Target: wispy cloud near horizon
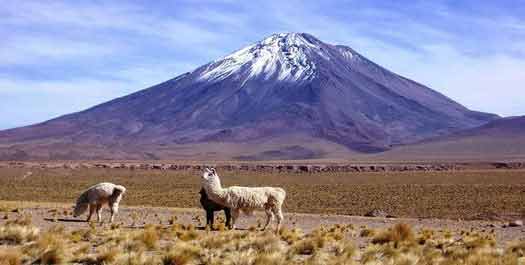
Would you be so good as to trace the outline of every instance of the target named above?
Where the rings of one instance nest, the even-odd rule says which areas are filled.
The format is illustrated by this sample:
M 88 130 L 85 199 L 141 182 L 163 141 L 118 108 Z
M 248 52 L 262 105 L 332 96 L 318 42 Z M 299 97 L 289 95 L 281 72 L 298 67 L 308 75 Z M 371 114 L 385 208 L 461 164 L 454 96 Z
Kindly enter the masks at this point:
M 157 1 L 153 2 L 115 1 L 72 2 L 68 1 L 9 1 L 2 1 L 0 27 L 3 40 L 0 44 L 0 96 L 8 101 L 1 104 L 0 111 L 4 118 L 0 122 L 0 129 L 26 125 L 84 109 L 111 99 L 125 95 L 172 78 L 277 32 L 307 32 L 328 43 L 347 45 L 377 63 L 395 72 L 424 84 L 475 110 L 496 113 L 504 116 L 525 115 L 525 29 L 525 5 L 519 1 L 482 2 L 476 1 L 394 1 L 265 1 L 254 4 L 244 1 Z

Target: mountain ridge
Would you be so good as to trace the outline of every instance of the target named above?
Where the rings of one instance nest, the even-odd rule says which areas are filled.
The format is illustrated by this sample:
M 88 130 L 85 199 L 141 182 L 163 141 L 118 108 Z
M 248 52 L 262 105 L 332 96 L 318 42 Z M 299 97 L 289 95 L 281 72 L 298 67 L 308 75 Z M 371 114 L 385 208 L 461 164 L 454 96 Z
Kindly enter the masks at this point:
M 306 138 L 327 140 L 358 152 L 378 152 L 390 149 L 392 145 L 404 144 L 481 125 L 496 118 L 496 115 L 472 111 L 441 94 L 431 89 L 383 68 L 346 46 L 327 44 L 308 34 L 302 33 L 275 34 L 226 56 L 152 87 L 106 102 L 83 111 L 67 115 L 38 124 L 4 131 L 0 131 L 0 146 L 30 150 L 32 144 L 47 145 L 48 152 L 62 152 L 66 145 L 95 146 L 104 149 L 139 151 L 148 145 L 155 152 L 154 146 L 160 147 L 174 145 L 226 142 L 239 143 L 255 142 L 259 139 L 276 139 L 304 134 Z M 326 151 L 312 150 L 317 154 Z M 285 146 L 283 150 L 294 150 Z
M 522 160 L 525 159 L 525 116 L 516 116 L 512 117 L 507 117 L 495 120 L 481 126 L 460 131 L 444 136 L 429 138 L 419 142 L 407 145 L 379 154 L 376 158 L 386 159 L 390 158 L 407 159 L 415 157 L 424 160 L 461 160 L 470 159 L 490 161 Z

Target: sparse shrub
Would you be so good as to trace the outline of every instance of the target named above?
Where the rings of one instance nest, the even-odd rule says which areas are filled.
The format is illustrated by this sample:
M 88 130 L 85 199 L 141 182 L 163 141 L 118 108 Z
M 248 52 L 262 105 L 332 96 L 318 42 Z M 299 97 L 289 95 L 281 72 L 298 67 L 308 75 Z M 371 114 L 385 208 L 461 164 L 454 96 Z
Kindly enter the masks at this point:
M 193 230 L 186 230 L 188 231 L 184 231 L 177 234 L 178 238 L 183 241 L 189 241 L 197 239 L 199 237 L 199 233 L 197 231 Z
M 482 235 L 474 233 L 470 236 L 464 237 L 463 240 L 464 244 L 467 249 L 478 249 L 482 248 L 495 247 L 496 243 L 495 239 L 492 236 L 488 235 Z
M 152 226 L 146 226 L 143 231 L 137 238 L 140 241 L 149 249 L 152 250 L 157 248 L 159 237 L 157 230 Z
M 225 224 L 226 223 L 221 222 L 215 225 L 216 226 L 215 229 L 222 232 L 227 230 L 228 229 Z
M 28 226 L 32 224 L 32 216 L 29 214 L 25 214 L 22 216 L 17 218 L 17 219 L 10 221 L 6 222 L 6 226 L 7 225 L 13 224 L 23 226 Z
M 296 242 L 302 238 L 302 233 L 300 229 L 295 228 L 291 230 L 290 230 L 285 227 L 283 227 L 279 232 L 281 239 L 290 245 Z
M 272 234 L 267 232 L 261 235 L 256 235 L 255 239 L 249 240 L 248 239 L 249 243 L 247 244 L 242 248 L 240 248 L 241 252 L 243 250 L 252 249 L 258 252 L 259 253 L 273 253 L 277 252 L 281 250 L 281 245 L 279 239 L 279 238 Z
M 132 222 L 131 226 L 136 226 L 137 222 L 139 218 L 138 214 L 136 214 L 138 213 L 134 211 L 130 214 L 131 220 L 132 218 Z
M 349 260 L 353 258 L 356 254 L 358 250 L 354 244 L 350 242 L 341 242 L 334 247 L 334 252 L 335 256 L 339 257 L 343 260 Z
M 12 244 L 20 244 L 22 243 L 36 240 L 40 232 L 40 230 L 34 226 L 20 225 L 16 223 L 6 224 L 7 225 L 0 226 L 0 241 L 5 241 Z
M 293 252 L 297 254 L 304 255 L 312 255 L 316 251 L 324 246 L 324 239 L 321 237 L 310 237 L 299 241 L 292 246 Z
M 374 244 L 383 244 L 391 242 L 397 243 L 402 242 L 412 242 L 414 239 L 414 235 L 410 226 L 406 224 L 400 223 L 391 228 L 382 231 L 373 238 L 371 242 Z
M 189 263 L 190 261 L 198 259 L 200 257 L 201 249 L 198 247 L 184 242 L 180 242 L 173 246 L 171 250 L 163 256 L 162 261 L 163 265 L 184 265 Z
M 524 257 L 525 255 L 525 241 L 521 240 L 523 241 L 511 242 L 509 245 L 506 251 L 509 253 L 511 253 L 515 254 L 520 257 Z
M 22 254 L 19 249 L 12 248 L 10 249 L 6 249 L 0 250 L 0 265 L 21 265 L 22 263 Z
M 362 229 L 360 233 L 360 237 L 372 237 L 376 235 L 377 233 L 378 232 L 374 229 L 369 228 L 366 228 Z
M 59 247 L 57 246 L 45 251 L 41 256 L 39 260 L 39 264 L 62 264 L 66 263 L 67 259 L 66 258 L 66 254 L 63 248 L 64 247 Z
M 117 258 L 117 257 L 122 250 L 117 247 L 110 247 L 112 248 L 107 248 L 102 250 L 97 256 L 96 258 L 96 262 L 99 264 L 110 264 L 114 262 Z
M 258 253 L 253 262 L 253 265 L 270 265 L 268 264 L 275 265 L 281 265 L 288 264 L 284 256 L 280 253 Z
M 173 225 L 175 224 L 177 220 L 177 216 L 173 215 L 168 219 L 168 223 L 169 225 Z

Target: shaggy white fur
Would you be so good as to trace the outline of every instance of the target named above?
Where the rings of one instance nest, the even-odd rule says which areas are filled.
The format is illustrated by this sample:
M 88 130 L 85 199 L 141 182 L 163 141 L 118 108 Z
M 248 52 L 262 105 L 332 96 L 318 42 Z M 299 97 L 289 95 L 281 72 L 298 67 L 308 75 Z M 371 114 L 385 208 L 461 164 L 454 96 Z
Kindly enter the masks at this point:
M 82 193 L 77 200 L 76 205 L 74 209 L 74 216 L 76 217 L 82 214 L 89 208 L 89 214 L 87 220 L 89 222 L 94 211 L 96 210 L 97 216 L 97 221 L 101 223 L 101 209 L 103 204 L 107 204 L 110 208 L 111 213 L 110 222 L 113 222 L 114 216 L 118 213 L 118 209 L 122 196 L 127 189 L 123 186 L 105 182 L 97 184 L 89 188 Z
M 277 221 L 277 225 L 276 230 L 279 231 L 283 217 L 282 210 L 282 205 L 286 196 L 285 190 L 281 188 L 271 187 L 245 187 L 233 186 L 225 188 L 222 188 L 220 179 L 215 169 L 210 169 L 206 168 L 201 180 L 203 188 L 204 188 L 209 198 L 217 203 L 232 209 L 232 228 L 235 228 L 235 223 L 241 211 L 247 214 L 251 213 L 256 209 L 264 209 L 267 216 L 266 224 L 262 230 L 265 230 L 275 214 Z

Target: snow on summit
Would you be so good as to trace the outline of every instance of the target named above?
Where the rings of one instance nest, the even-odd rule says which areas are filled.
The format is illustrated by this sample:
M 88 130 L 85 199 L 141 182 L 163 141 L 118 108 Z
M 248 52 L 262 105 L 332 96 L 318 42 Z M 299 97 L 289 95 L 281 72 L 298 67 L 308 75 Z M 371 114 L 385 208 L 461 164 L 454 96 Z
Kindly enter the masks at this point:
M 235 52 L 217 61 L 208 64 L 205 69 L 200 75 L 199 79 L 209 81 L 220 81 L 230 76 L 239 74 L 236 78 L 244 78 L 243 82 L 253 78 L 273 79 L 290 81 L 309 80 L 315 75 L 316 65 L 313 55 L 317 55 L 329 61 L 330 57 L 322 48 L 323 43 L 313 37 L 303 33 L 282 33 L 272 35 L 263 40 Z

